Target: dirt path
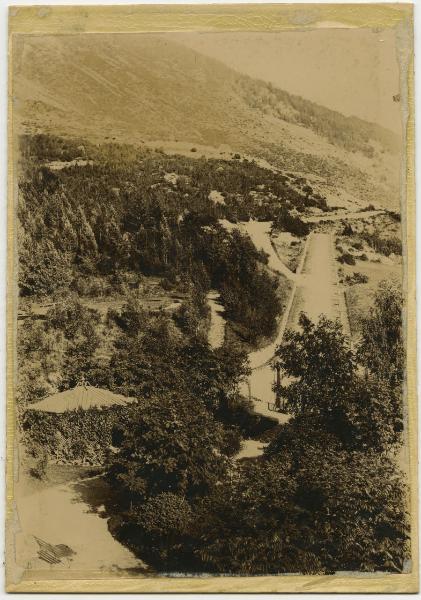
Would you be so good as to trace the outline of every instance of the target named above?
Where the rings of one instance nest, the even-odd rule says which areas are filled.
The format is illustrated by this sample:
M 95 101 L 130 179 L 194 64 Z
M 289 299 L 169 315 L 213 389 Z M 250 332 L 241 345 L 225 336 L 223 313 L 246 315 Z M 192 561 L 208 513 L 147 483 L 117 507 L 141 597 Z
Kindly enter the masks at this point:
M 263 250 L 268 256 L 268 267 L 273 270 L 283 275 L 288 279 L 292 281 L 296 280 L 296 274 L 291 271 L 279 258 L 272 245 L 270 233 L 272 225 L 272 221 L 267 221 L 261 222 L 253 220 L 246 222 L 232 223 L 227 220 L 221 218 L 220 222 L 227 230 L 232 231 L 233 229 L 237 229 L 241 232 L 249 236 L 257 250 Z
M 236 460 L 240 460 L 246 458 L 254 458 L 262 455 L 263 451 L 269 444 L 258 441 L 250 439 L 246 439 L 242 444 L 242 447 L 240 451 L 236 456 Z
M 348 327 L 342 292 L 337 277 L 337 269 L 334 257 L 332 235 L 324 233 L 312 233 L 308 238 L 304 252 L 304 264 L 298 269 L 294 288 L 291 293 L 290 302 L 286 310 L 275 341 L 263 349 L 250 354 L 250 363 L 253 370 L 249 380 L 242 386 L 242 392 L 253 400 L 255 409 L 260 414 L 274 417 L 280 422 L 285 422 L 285 416 L 271 411 L 267 407 L 269 402 L 273 402 L 274 398 L 272 390 L 272 385 L 274 381 L 274 373 L 269 363 L 275 352 L 276 348 L 282 341 L 284 331 L 288 328 L 297 328 L 299 316 L 301 311 L 305 312 L 312 320 L 317 321 L 322 314 L 331 319 L 341 318 L 346 332 Z
M 268 255 L 269 267 L 287 276 L 293 283 L 290 299 L 283 316 L 275 340 L 264 348 L 249 354 L 249 360 L 252 371 L 247 381 L 244 381 L 240 388 L 241 393 L 253 402 L 254 411 L 279 423 L 288 422 L 289 415 L 275 412 L 268 407 L 275 401 L 272 386 L 274 382 L 274 372 L 270 366 L 277 347 L 282 341 L 285 330 L 298 328 L 300 312 L 305 312 L 312 321 L 317 321 L 322 314 L 331 319 L 341 319 L 345 333 L 349 333 L 349 326 L 343 292 L 339 284 L 333 245 L 333 238 L 330 233 L 312 232 L 308 237 L 303 250 L 302 259 L 296 273 L 292 273 L 280 260 L 271 243 L 271 223 L 252 221 L 244 223 L 233 224 L 227 221 L 220 221 L 229 231 L 236 228 L 249 235 L 257 249 L 263 249 Z M 239 458 L 257 456 L 262 453 L 263 447 L 252 440 L 246 440 Z M 381 211 L 349 213 L 350 218 L 366 217 Z M 332 215 L 330 220 L 341 219 L 346 215 Z
M 225 334 L 225 320 L 223 316 L 224 308 L 219 301 L 221 297 L 217 291 L 211 290 L 207 295 L 207 301 L 211 311 L 211 320 L 208 337 L 209 343 L 212 349 L 218 348 L 223 345 Z
M 310 237 L 307 256 L 298 284 L 298 290 L 302 299 L 300 309 L 313 321 L 317 321 L 321 314 L 333 319 L 339 316 L 337 294 L 336 267 L 334 263 L 332 239 L 330 234 L 322 233 L 315 233 Z M 289 326 L 293 327 L 297 325 L 294 314 L 293 322 L 289 322 Z
M 293 305 L 288 320 L 287 328 L 296 329 L 298 325 L 299 316 L 302 311 L 313 321 L 318 321 L 321 315 L 333 320 L 340 318 L 345 333 L 349 334 L 349 326 L 343 290 L 338 281 L 337 266 L 334 254 L 333 239 L 332 235 L 328 233 L 313 233 L 310 237 L 306 259 L 299 279 Z
M 113 538 L 108 529 L 106 516 L 102 502 L 107 491 L 103 481 L 99 476 L 50 487 L 46 487 L 24 496 L 19 488 L 16 490 L 18 522 L 18 527 L 15 538 L 16 544 L 16 556 L 20 558 L 16 568 L 24 572 L 35 571 L 42 577 L 54 572 L 55 578 L 64 572 L 67 576 L 76 577 L 83 571 L 84 577 L 89 578 L 99 574 L 101 577 L 129 571 L 139 576 L 145 571 L 146 565 L 134 556 L 130 551 Z M 65 544 L 73 553 L 56 564 L 50 564 L 38 556 L 40 546 L 36 538 L 53 546 Z
M 382 214 L 386 211 L 379 209 L 369 211 L 359 211 L 353 212 L 349 211 L 332 214 L 327 214 L 310 216 L 306 216 L 302 217 L 302 220 L 308 223 L 318 223 L 326 221 L 330 221 L 332 222 L 341 220 L 358 219 L 363 219 Z

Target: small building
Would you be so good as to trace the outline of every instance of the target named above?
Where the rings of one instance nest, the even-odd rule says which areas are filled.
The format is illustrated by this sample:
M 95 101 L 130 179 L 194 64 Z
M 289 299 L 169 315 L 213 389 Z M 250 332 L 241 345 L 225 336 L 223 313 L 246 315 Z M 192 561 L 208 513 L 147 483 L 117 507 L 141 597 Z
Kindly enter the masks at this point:
M 49 461 L 59 464 L 65 464 L 100 467 L 104 465 L 108 454 L 113 448 L 113 432 L 125 423 L 134 400 L 104 389 L 97 388 L 82 382 L 72 389 L 54 394 L 38 402 L 28 405 L 22 419 L 22 429 L 29 454 L 40 447 Z
M 133 400 L 107 390 L 95 387 L 85 383 L 81 383 L 72 389 L 67 390 L 52 395 L 38 402 L 29 405 L 26 409 L 52 413 L 61 413 L 78 410 L 86 410 L 94 408 L 101 409 L 105 407 L 118 406 L 124 406 Z

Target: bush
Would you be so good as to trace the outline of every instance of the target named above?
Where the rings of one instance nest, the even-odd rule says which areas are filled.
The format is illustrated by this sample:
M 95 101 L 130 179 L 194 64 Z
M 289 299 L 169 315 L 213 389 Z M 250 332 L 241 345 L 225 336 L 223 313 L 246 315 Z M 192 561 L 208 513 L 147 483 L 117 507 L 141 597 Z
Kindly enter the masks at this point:
M 206 494 L 223 474 L 228 466 L 227 459 L 222 453 L 225 440 L 223 427 L 213 419 L 199 400 L 195 401 L 167 393 L 159 397 L 155 397 L 142 401 L 130 411 L 130 417 L 121 431 L 121 442 L 117 453 L 109 458 L 108 476 L 113 485 L 117 487 L 128 504 L 141 502 L 152 496 L 167 492 L 172 492 L 189 497 Z
M 386 256 L 388 256 L 393 253 L 393 254 L 400 255 L 402 254 L 402 244 L 401 240 L 397 237 L 391 237 L 387 238 L 383 237 L 377 232 L 371 233 L 367 232 L 363 232 L 361 235 L 370 246 L 377 252 Z
M 343 264 L 354 265 L 356 264 L 355 258 L 349 253 L 348 252 L 344 252 L 342 255 L 337 258 L 338 261 Z
M 167 278 L 163 278 L 160 283 L 161 287 L 166 291 L 170 291 L 174 289 L 174 283 L 169 280 L 169 278 L 165 277 Z
M 401 222 L 401 215 L 399 212 L 390 210 L 388 211 L 387 211 L 390 216 L 393 220 L 397 222 Z
M 103 465 L 112 442 L 112 430 L 116 423 L 124 422 L 128 411 L 128 407 L 115 406 L 101 409 L 93 408 L 86 410 L 80 410 L 62 413 L 50 413 L 27 409 L 22 419 L 22 426 L 27 447 L 41 446 L 48 460 L 61 464 Z
M 46 448 L 35 443 L 32 447 L 32 453 L 35 459 L 35 465 L 30 468 L 29 472 L 31 476 L 41 480 L 45 479 L 47 471 L 48 461 L 48 453 Z
M 353 275 L 347 275 L 345 278 L 345 283 L 349 285 L 362 284 L 367 283 L 368 281 L 368 276 L 359 272 L 354 272 Z
M 261 575 L 284 573 L 331 574 L 340 571 L 377 571 L 402 572 L 409 551 L 407 522 L 405 516 L 404 489 L 399 474 L 390 459 L 372 453 L 349 453 L 341 449 L 330 435 L 311 428 L 303 433 L 298 425 L 291 437 L 292 448 L 284 444 L 271 454 L 271 458 L 256 464 L 246 463 L 230 480 L 226 480 L 214 494 L 200 503 L 191 529 L 192 545 L 199 562 L 195 570 L 220 574 Z
M 273 227 L 282 231 L 286 231 L 290 233 L 299 237 L 307 236 L 310 232 L 310 228 L 308 224 L 301 219 L 300 217 L 291 215 L 285 208 L 282 208 L 274 220 Z
M 139 556 L 147 556 L 148 564 L 167 570 L 180 570 L 182 566 L 183 546 L 186 546 L 187 535 L 193 516 L 193 512 L 187 500 L 182 496 L 169 492 L 165 492 L 149 499 L 145 504 L 135 505 L 124 515 L 119 527 L 120 538 L 124 540 L 130 540 L 130 544 Z
M 361 359 L 375 376 L 382 377 L 396 385 L 401 393 L 400 387 L 404 377 L 405 353 L 402 328 L 403 328 L 402 316 L 403 300 L 401 287 L 394 282 L 381 281 L 377 290 L 373 309 L 368 317 L 363 322 L 363 333 L 359 351 Z

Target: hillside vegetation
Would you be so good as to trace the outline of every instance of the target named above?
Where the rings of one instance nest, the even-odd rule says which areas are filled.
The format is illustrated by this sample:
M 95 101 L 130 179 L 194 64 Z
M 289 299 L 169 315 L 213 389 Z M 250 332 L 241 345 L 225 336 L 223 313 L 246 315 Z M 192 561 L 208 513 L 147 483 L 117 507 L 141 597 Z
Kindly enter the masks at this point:
M 52 132 L 64 135 L 82 135 L 94 140 L 114 139 L 121 142 L 139 143 L 160 140 L 162 144 L 171 143 L 201 144 L 216 149 L 220 147 L 266 159 L 273 165 L 318 178 L 319 191 L 334 199 L 344 191 L 352 202 L 365 205 L 370 202 L 397 207 L 399 203 L 399 140 L 395 135 L 376 125 L 354 118 L 350 118 L 233 71 L 221 63 L 158 35 L 132 35 L 122 36 L 104 35 L 78 36 L 31 36 L 15 42 L 13 93 L 16 98 L 16 126 L 27 132 Z
M 392 132 L 376 124 L 367 122 L 356 117 L 347 117 L 336 111 L 324 107 L 301 97 L 276 88 L 273 84 L 249 78 L 241 78 L 239 82 L 246 100 L 252 108 L 257 109 L 282 120 L 308 128 L 335 145 L 340 146 L 352 152 L 362 152 L 366 157 L 374 158 L 374 144 L 378 143 L 386 150 L 392 153 L 397 153 L 399 148 L 398 136 Z
M 281 228 L 297 233 L 302 222 L 299 216 L 287 218 L 291 211 L 305 211 L 313 207 L 328 211 L 326 201 L 302 180 L 270 171 L 246 160 L 198 159 L 166 155 L 160 152 L 115 144 L 96 146 L 80 139 L 70 140 L 48 135 L 21 138 L 21 148 L 24 166 L 19 188 L 18 216 L 21 232 L 19 239 L 19 280 L 21 297 L 42 300 L 70 289 L 83 296 L 108 296 L 126 293 L 128 286 L 138 286 L 142 277 L 160 277 L 165 288 L 192 295 L 196 308 L 200 308 L 205 293 L 211 288 L 219 289 L 227 318 L 236 325 L 238 334 L 248 342 L 255 342 L 259 336 L 269 337 L 274 333 L 282 302 L 287 291 L 267 267 L 267 255 L 257 251 L 250 238 L 237 231 L 227 232 L 218 219 L 271 219 Z M 76 160 L 81 152 L 84 158 Z
M 25 470 L 42 487 L 49 485 L 50 462 L 99 470 L 103 491 L 99 496 L 86 478 L 87 494 L 74 502 L 98 502 L 98 517 L 107 517 L 107 535 L 115 537 L 156 574 L 241 575 L 409 572 L 410 543 L 405 476 L 398 467 L 406 433 L 403 391 L 406 378 L 401 283 L 375 282 L 364 263 L 401 267 L 400 215 L 395 211 L 360 210 L 358 215 L 338 210 L 344 197 L 351 207 L 397 203 L 396 140 L 381 128 L 343 116 L 243 76 L 161 36 L 76 35 L 59 37 L 33 36 L 15 40 L 15 97 L 19 151 L 16 222 L 19 288 L 17 330 L 16 414 Z M 321 232 L 335 236 L 342 283 L 368 297 L 368 289 L 377 289 L 352 341 L 338 320 L 301 313 L 293 330 L 283 329 L 291 288 L 306 291 L 306 309 L 339 302 L 329 235 L 316 250 L 314 241 Z M 125 396 L 127 405 L 44 414 L 33 402 L 86 383 Z M 209 297 L 217 298 L 226 333 L 217 348 L 209 342 L 212 320 Z M 251 370 L 255 348 L 267 356 L 252 373 L 265 369 L 260 403 L 252 394 Z M 82 534 L 82 545 L 103 561 L 103 544 L 85 532 L 84 519 L 68 519 Z M 314 275 L 296 266 L 318 252 Z M 65 519 L 70 500 L 60 499 L 54 504 Z M 265 444 L 258 454 L 245 453 L 248 442 Z M 63 530 L 60 545 L 79 555 Z M 265 233 L 265 246 L 253 234 L 254 226 Z M 272 259 L 277 251 L 294 273 Z M 360 224 L 341 223 L 341 219 L 358 216 Z M 131 576 L 115 559 L 113 570 Z M 43 504 L 31 497 L 32 508 Z M 278 402 L 285 414 L 275 414 Z

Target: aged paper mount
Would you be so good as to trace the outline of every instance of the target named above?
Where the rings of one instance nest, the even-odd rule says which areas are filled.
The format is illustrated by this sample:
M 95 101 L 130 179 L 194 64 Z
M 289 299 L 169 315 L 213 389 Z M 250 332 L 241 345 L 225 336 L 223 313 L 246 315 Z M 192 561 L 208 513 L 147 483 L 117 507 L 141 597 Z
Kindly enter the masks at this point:
M 7 576 L 7 592 L 109 592 L 248 593 L 293 592 L 392 593 L 415 593 L 418 589 L 417 449 L 416 348 L 414 130 L 412 4 L 375 4 L 357 5 L 335 4 L 317 5 L 270 4 L 260 5 L 167 5 L 11 7 L 9 11 L 9 80 L 8 243 L 7 442 L 7 561 L 9 568 Z M 14 537 L 17 527 L 15 487 L 18 476 L 18 458 L 15 401 L 17 290 L 17 223 L 15 211 L 17 192 L 18 147 L 15 114 L 17 110 L 14 94 L 14 53 L 20 39 L 29 36 L 84 34 L 199 32 L 258 32 L 266 33 L 307 31 L 328 28 L 364 28 L 396 32 L 401 61 L 401 83 L 400 96 L 405 126 L 400 197 L 403 228 L 404 280 L 403 296 L 406 300 L 406 398 L 408 429 L 411 535 L 411 572 L 323 575 L 293 575 L 238 577 L 223 576 L 167 577 L 143 575 L 139 577 L 116 576 L 112 573 L 73 571 L 68 579 L 65 572 L 26 570 L 18 576 L 14 566 L 15 542 Z

